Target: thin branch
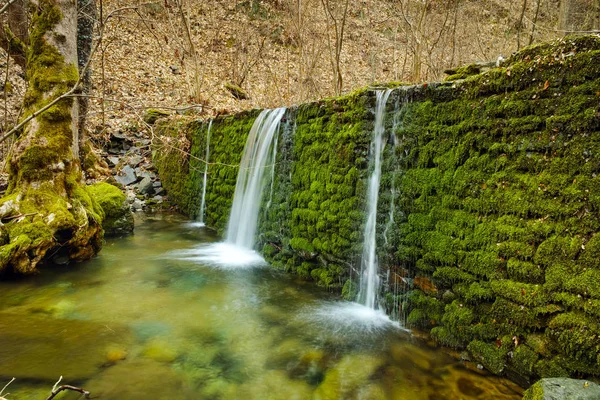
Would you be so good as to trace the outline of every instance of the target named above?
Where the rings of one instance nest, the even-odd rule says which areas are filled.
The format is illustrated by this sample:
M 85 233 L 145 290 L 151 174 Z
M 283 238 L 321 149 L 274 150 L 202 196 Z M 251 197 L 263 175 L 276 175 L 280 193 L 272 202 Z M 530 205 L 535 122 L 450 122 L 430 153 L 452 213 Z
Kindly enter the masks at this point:
M 10 5 L 16 1 L 18 0 L 9 0 L 0 10 L 0 14 L 1 14 L 7 10 Z
M 0 390 L 0 395 L 2 395 L 4 391 L 16 378 L 14 377 L 2 388 L 4 389 Z
M 62 391 L 68 390 L 78 392 L 83 394 L 85 399 L 90 399 L 90 392 L 87 391 L 81 388 L 69 385 L 63 385 L 53 390 L 49 397 L 48 395 L 46 400 L 50 400 L 54 399 L 55 396 Z

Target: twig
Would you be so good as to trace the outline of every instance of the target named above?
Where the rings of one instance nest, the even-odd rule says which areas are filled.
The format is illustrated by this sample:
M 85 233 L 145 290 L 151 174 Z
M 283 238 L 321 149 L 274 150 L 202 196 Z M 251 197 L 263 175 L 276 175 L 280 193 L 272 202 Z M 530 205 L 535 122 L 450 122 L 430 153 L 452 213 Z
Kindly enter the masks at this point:
M 9 6 L 17 0 L 9 0 L 0 10 L 0 14 L 1 14 L 8 9 Z
M 10 382 L 9 382 L 4 386 L 2 390 L 0 390 L 0 397 L 3 393 L 5 389 L 6 391 L 6 389 L 16 378 L 13 377 Z M 9 394 L 7 393 L 5 396 L 6 396 Z
M 36 215 L 39 213 L 29 213 L 27 214 L 22 214 L 14 216 L 6 217 L 1 219 L 5 221 L 9 221 L 11 220 L 34 215 Z
M 62 391 L 67 390 L 69 390 L 77 392 L 82 393 L 86 399 L 91 399 L 90 394 L 91 393 L 81 388 L 69 385 L 63 385 L 55 389 L 53 389 L 52 393 L 48 396 L 46 400 L 52 400 L 56 395 Z

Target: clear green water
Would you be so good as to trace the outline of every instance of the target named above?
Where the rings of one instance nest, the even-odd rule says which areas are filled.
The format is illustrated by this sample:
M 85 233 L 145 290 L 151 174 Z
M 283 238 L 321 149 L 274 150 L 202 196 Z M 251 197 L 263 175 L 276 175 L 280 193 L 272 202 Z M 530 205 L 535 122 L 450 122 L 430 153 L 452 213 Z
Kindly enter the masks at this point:
M 455 360 L 440 350 L 418 341 L 400 329 L 353 325 L 326 312 L 335 307 L 336 297 L 310 283 L 268 268 L 234 271 L 218 270 L 174 257 L 177 251 L 191 249 L 201 243 L 218 240 L 210 231 L 191 227 L 176 216 L 158 216 L 138 221 L 135 236 L 108 241 L 99 257 L 80 265 L 43 271 L 41 275 L 23 280 L 0 283 L 0 388 L 14 376 L 18 379 L 7 389 L 12 399 L 45 399 L 55 381 L 63 374 L 63 382 L 84 387 L 98 399 L 245 399 L 520 399 L 523 390 L 511 382 L 493 377 Z M 79 398 L 74 392 L 58 398 Z

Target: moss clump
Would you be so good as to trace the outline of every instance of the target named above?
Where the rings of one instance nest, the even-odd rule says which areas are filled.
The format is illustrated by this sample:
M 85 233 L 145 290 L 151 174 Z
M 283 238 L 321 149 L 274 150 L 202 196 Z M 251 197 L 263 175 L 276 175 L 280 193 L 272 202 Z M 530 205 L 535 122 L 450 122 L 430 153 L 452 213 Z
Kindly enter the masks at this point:
M 445 70 L 444 73 L 448 75 L 444 80 L 447 81 L 452 81 L 466 78 L 470 76 L 479 74 L 481 71 L 481 67 L 476 64 L 471 64 L 469 65 L 460 67 L 453 69 Z
M 144 112 L 144 114 L 142 118 L 144 122 L 150 125 L 154 125 L 157 120 L 161 118 L 163 118 L 169 116 L 169 113 L 161 110 L 155 109 L 149 109 Z
M 101 182 L 84 188 L 90 196 L 98 205 L 102 214 L 102 226 L 106 236 L 114 236 L 133 232 L 134 226 L 133 216 L 131 212 L 125 196 L 121 190 L 114 186 L 103 182 Z
M 494 344 L 486 343 L 482 341 L 475 340 L 470 343 L 467 348 L 472 355 L 474 360 L 481 363 L 486 369 L 495 374 L 500 375 L 504 371 L 506 364 L 506 358 L 508 351 L 505 349 Z

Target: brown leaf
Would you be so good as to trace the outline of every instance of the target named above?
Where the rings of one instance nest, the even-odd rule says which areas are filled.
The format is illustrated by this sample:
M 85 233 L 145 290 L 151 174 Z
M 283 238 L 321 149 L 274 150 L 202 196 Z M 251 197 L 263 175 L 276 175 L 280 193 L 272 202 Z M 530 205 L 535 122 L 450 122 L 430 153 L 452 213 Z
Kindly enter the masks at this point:
M 548 89 L 550 85 L 549 81 L 547 79 L 544 84 L 543 89 L 544 91 Z

